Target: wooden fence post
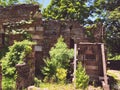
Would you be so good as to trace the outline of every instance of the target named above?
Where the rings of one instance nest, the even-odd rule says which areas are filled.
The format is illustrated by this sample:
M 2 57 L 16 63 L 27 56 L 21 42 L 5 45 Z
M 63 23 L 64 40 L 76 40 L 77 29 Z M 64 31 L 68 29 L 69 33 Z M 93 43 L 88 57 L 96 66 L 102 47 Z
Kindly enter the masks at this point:
M 76 88 L 76 67 L 77 55 L 77 44 L 74 44 L 74 71 L 73 78 L 74 88 Z
M 108 83 L 107 73 L 106 69 L 107 71 L 106 67 L 105 54 L 104 48 L 104 44 L 101 44 L 102 57 L 103 67 L 104 80 L 104 82 L 102 82 L 103 88 L 105 90 L 110 90 Z

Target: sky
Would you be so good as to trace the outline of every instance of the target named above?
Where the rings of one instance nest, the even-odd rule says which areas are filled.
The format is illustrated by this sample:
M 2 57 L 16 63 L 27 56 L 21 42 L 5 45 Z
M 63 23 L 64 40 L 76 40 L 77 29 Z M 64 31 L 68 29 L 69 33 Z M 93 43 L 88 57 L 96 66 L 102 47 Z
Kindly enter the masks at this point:
M 52 0 L 38 0 L 43 6 L 43 8 L 47 7 L 47 6 L 50 2 Z
M 37 1 L 41 4 L 44 6 L 41 8 L 46 8 L 50 2 L 52 0 L 35 0 Z M 25 0 L 20 0 L 20 2 L 23 2 Z

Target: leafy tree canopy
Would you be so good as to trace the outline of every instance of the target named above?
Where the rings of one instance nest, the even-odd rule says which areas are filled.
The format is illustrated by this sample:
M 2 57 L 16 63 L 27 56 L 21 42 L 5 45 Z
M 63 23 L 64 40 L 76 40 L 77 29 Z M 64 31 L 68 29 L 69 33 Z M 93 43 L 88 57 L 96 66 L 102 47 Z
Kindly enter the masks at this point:
M 100 22 L 104 24 L 106 33 L 106 39 L 105 37 L 106 44 L 110 53 L 114 56 L 115 55 L 119 55 L 120 53 L 120 32 L 119 34 L 120 30 L 120 0 L 93 0 L 93 1 L 90 7 L 92 8 L 90 12 L 91 12 L 90 15 L 91 17 L 95 19 L 95 20 L 87 22 L 91 24 L 91 23 L 94 24 L 98 22 Z M 94 18 L 95 17 L 97 18 Z
M 84 0 L 51 0 L 51 2 L 45 10 L 44 8 L 43 15 L 44 17 L 48 19 L 58 19 L 62 20 L 66 19 L 73 20 L 78 20 L 82 23 L 85 21 L 83 20 L 89 16 L 89 9 L 86 3 L 88 2 Z
M 72 20 L 77 20 L 82 24 L 84 25 L 89 24 L 89 25 L 98 23 L 99 22 L 103 23 L 105 27 L 106 34 L 106 38 L 105 39 L 110 52 L 115 55 L 116 54 L 120 54 L 120 32 L 120 0 L 51 0 L 51 2 L 48 6 L 48 7 L 43 10 L 43 17 L 47 19 L 56 19 L 63 20 L 67 19 Z

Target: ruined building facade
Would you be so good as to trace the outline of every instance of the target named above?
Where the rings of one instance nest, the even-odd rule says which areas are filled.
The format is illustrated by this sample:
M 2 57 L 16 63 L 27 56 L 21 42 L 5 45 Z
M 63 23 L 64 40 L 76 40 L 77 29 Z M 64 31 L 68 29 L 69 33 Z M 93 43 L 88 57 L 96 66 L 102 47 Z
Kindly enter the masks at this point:
M 92 30 L 94 41 L 91 42 L 90 38 L 84 33 L 86 33 L 84 28 L 79 22 L 75 21 L 69 21 L 49 20 L 42 20 L 42 16 L 37 5 L 28 5 L 22 4 L 24 5 L 16 5 L 4 8 L 2 7 L 0 7 L 0 47 L 1 50 L 5 45 L 7 45 L 9 46 L 13 44 L 14 40 L 16 40 L 20 41 L 24 39 L 23 35 L 19 33 L 20 34 L 14 34 L 10 32 L 13 30 L 24 30 L 28 33 L 32 35 L 31 37 L 33 41 L 37 43 L 34 47 L 33 45 L 33 52 L 31 59 L 30 59 L 32 63 L 35 68 L 28 67 L 26 63 L 26 65 L 18 65 L 17 68 L 18 71 L 17 71 L 20 77 L 18 78 L 19 80 L 18 84 L 21 83 L 22 79 L 26 84 L 27 82 L 24 81 L 24 79 L 26 79 L 24 72 L 19 68 L 23 69 L 21 68 L 25 69 L 23 70 L 27 69 L 26 71 L 27 73 L 28 71 L 28 76 L 32 73 L 38 75 L 36 74 L 40 74 L 40 70 L 41 68 L 44 64 L 43 59 L 49 56 L 49 51 L 52 46 L 56 43 L 58 38 L 62 35 L 65 41 L 69 48 L 74 48 L 74 44 L 77 44 L 78 48 L 78 61 L 82 61 L 82 63 L 85 68 L 87 73 L 90 77 L 92 79 L 98 79 L 100 78 L 98 77 L 103 75 L 102 67 L 101 52 L 100 47 L 100 43 L 102 43 L 103 32 L 101 23 L 98 25 L 96 30 Z M 29 82 L 30 79 L 28 77 L 28 81 Z M 29 73 L 30 72 L 31 70 L 31 73 Z M 32 80 L 33 80 L 33 78 L 31 79 Z M 22 83 L 21 86 L 22 88 Z

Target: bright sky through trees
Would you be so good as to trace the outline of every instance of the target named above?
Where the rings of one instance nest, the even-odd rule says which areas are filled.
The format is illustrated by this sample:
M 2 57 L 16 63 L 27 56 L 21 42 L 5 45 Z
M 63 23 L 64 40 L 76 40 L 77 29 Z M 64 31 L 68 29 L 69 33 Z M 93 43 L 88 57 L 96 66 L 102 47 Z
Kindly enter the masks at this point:
M 38 0 L 43 6 L 43 8 L 47 7 L 47 6 L 50 2 L 50 0 Z

